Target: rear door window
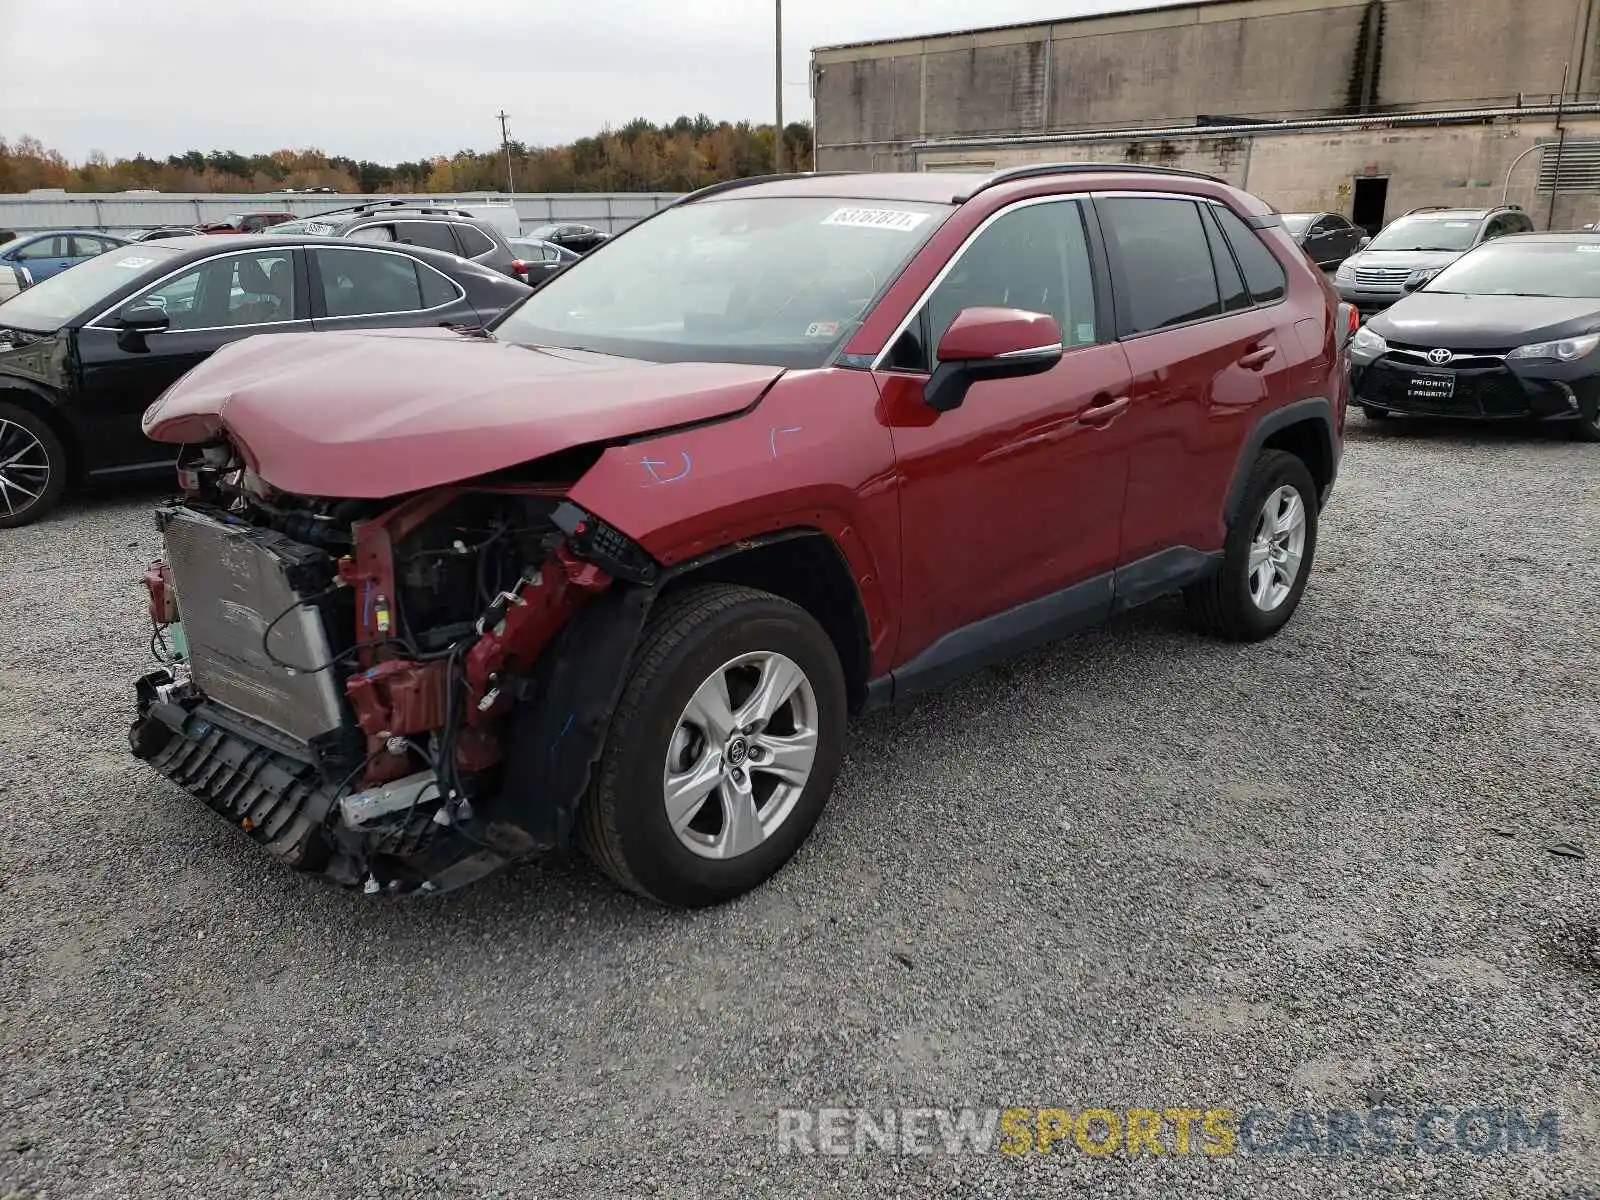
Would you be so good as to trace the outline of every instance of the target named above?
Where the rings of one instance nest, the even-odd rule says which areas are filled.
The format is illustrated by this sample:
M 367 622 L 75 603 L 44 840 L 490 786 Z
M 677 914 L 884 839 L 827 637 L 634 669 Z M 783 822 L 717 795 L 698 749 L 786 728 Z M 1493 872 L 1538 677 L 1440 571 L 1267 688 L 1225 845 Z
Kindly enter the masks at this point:
M 455 233 L 461 245 L 461 253 L 470 258 L 490 253 L 496 248 L 489 236 L 476 227 L 463 224 L 454 225 Z
M 420 281 L 423 306 L 427 308 L 441 307 L 452 303 L 463 294 L 456 284 L 438 271 L 425 264 L 417 263 L 416 268 Z
M 355 317 L 419 311 L 425 307 L 415 261 L 400 253 L 323 247 L 316 250 L 325 310 L 328 317 Z
M 403 243 L 444 251 L 457 255 L 461 253 L 448 222 L 402 221 L 397 223 L 397 240 Z
M 1272 303 L 1283 298 L 1286 293 L 1286 278 L 1282 265 L 1252 229 L 1230 209 L 1217 204 L 1212 210 L 1228 241 L 1241 268 L 1254 302 L 1258 304 Z
M 352 240 L 375 242 L 393 242 L 397 240 L 395 227 L 387 224 L 377 224 L 359 227 L 347 235 Z
M 1118 312 L 1126 334 L 1144 333 L 1220 315 L 1223 310 L 1217 275 L 1198 205 L 1190 200 L 1149 197 L 1106 197 L 1095 201 L 1119 277 Z

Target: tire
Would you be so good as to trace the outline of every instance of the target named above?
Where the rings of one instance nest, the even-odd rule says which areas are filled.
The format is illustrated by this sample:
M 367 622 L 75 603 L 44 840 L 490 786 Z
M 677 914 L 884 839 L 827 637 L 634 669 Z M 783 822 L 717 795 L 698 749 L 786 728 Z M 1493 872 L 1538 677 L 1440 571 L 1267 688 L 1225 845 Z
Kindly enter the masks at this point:
M 48 423 L 27 410 L 8 403 L 0 402 L 0 465 L 0 482 L 0 529 L 20 527 L 40 519 L 56 507 L 66 486 L 67 476 L 67 458 L 63 444 Z
M 579 814 L 579 839 L 589 857 L 619 885 L 662 904 L 692 908 L 722 903 L 755 888 L 783 867 L 811 831 L 831 792 L 842 755 L 847 709 L 845 678 L 833 643 L 811 614 L 784 599 L 754 589 L 720 584 L 697 587 L 666 599 L 647 621 L 608 733 L 595 778 Z M 726 737 L 697 715 L 715 710 L 717 695 L 702 709 L 700 699 L 720 676 L 733 716 L 762 712 L 755 685 L 792 677 L 789 668 L 798 668 L 801 682 L 752 734 L 741 724 Z M 668 778 L 675 774 L 680 780 L 716 778 L 703 800 L 685 799 L 668 818 Z M 797 787 L 774 772 L 791 754 L 799 755 L 808 741 L 815 748 L 808 770 Z M 746 821 L 729 823 L 742 796 Z M 701 788 L 684 786 L 683 794 L 692 798 Z
M 1201 628 L 1219 638 L 1241 642 L 1261 641 L 1274 635 L 1288 622 L 1297 607 L 1314 563 L 1318 521 L 1317 490 L 1308 468 L 1300 458 L 1281 450 L 1263 450 L 1250 470 L 1238 518 L 1228 531 L 1222 564 L 1212 576 L 1185 589 L 1184 596 L 1191 614 Z M 1292 491 L 1299 501 L 1301 538 L 1285 533 L 1284 546 L 1261 562 L 1257 553 L 1261 546 L 1277 544 L 1258 540 L 1270 500 L 1278 514 L 1283 513 L 1282 497 Z M 1300 555 L 1286 590 L 1280 565 L 1287 567 L 1288 553 L 1297 543 Z
M 1368 406 L 1361 406 L 1364 416 L 1369 420 L 1377 421 L 1386 420 L 1391 417 L 1391 413 L 1386 410 Z
M 1569 436 L 1574 440 L 1593 443 L 1600 443 L 1600 400 L 1593 400 L 1586 403 L 1580 401 L 1580 414 L 1576 419 L 1567 422 Z

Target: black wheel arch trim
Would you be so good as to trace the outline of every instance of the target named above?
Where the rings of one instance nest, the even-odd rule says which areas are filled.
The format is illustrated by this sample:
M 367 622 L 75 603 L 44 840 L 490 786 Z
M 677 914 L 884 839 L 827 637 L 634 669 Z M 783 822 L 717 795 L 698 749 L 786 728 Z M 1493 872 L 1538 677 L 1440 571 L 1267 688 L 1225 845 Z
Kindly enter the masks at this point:
M 1328 479 L 1320 484 L 1319 504 L 1325 503 L 1340 466 L 1340 443 L 1337 437 L 1332 405 L 1327 398 L 1318 396 L 1292 402 L 1263 415 L 1245 439 L 1235 464 L 1224 507 L 1224 523 L 1230 527 L 1238 517 L 1251 469 L 1268 439 L 1281 430 L 1308 422 L 1315 428 L 1329 467 Z

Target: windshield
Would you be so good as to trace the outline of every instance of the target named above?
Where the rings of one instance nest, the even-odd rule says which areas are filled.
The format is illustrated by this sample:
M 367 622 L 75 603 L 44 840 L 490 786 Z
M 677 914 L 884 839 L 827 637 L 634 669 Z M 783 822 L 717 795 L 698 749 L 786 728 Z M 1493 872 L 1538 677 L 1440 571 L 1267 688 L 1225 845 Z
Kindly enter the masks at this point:
M 1311 214 L 1284 214 L 1281 219 L 1285 228 L 1292 236 L 1298 237 L 1306 232 L 1314 219 Z
M 1433 293 L 1532 296 L 1600 299 L 1600 241 L 1574 242 L 1510 242 L 1491 242 L 1443 270 L 1421 290 Z
M 1477 219 L 1456 217 L 1405 217 L 1397 220 L 1381 231 L 1366 248 L 1373 251 L 1463 251 L 1472 247 L 1481 222 Z
M 153 267 L 176 254 L 174 249 L 155 243 L 141 243 L 121 250 L 114 250 L 91 259 L 40 282 L 0 304 L 0 326 L 35 332 L 53 332 L 125 285 L 143 276 Z
M 658 361 L 718 361 L 805 367 L 822 366 L 851 333 L 882 290 L 953 209 L 946 205 L 826 198 L 752 197 L 685 204 L 645 221 L 555 277 L 492 327 L 496 337 L 522 344 L 581 349 Z

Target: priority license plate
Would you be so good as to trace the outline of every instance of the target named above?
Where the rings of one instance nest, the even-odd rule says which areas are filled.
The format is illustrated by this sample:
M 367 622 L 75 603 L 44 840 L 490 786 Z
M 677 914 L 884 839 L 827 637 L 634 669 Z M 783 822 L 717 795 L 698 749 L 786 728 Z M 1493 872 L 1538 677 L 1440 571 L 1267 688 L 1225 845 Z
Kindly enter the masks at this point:
M 1409 383 L 1407 394 L 1412 399 L 1435 401 L 1448 400 L 1454 397 L 1455 375 L 1418 375 L 1412 377 Z

